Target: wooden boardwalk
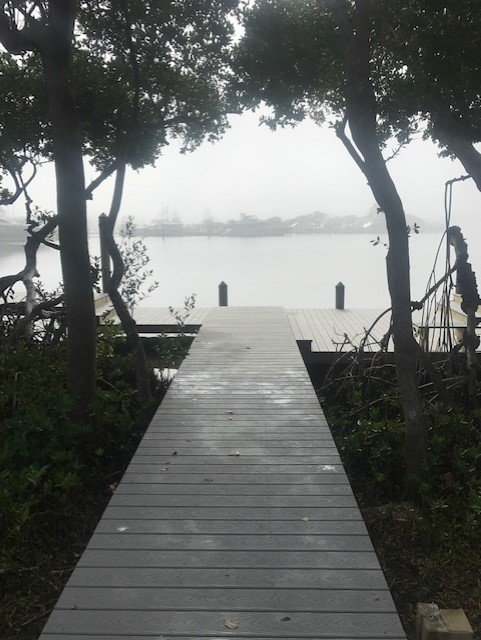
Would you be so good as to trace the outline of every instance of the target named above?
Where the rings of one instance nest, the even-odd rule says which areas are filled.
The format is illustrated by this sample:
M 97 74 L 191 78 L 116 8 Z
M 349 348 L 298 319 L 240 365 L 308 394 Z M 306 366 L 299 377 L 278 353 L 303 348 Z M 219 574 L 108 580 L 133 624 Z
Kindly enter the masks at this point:
M 383 575 L 295 341 L 285 311 L 280 308 L 215 308 L 210 311 L 195 342 L 150 426 L 44 630 L 41 640 L 174 639 L 228 638 L 277 639 L 403 639 L 404 634 Z

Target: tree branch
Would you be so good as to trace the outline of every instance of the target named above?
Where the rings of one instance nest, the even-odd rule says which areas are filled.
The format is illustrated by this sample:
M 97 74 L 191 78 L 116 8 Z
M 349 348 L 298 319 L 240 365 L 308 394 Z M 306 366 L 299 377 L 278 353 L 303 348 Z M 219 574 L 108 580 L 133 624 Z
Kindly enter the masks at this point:
M 98 174 L 98 175 L 86 188 L 85 192 L 85 196 L 87 200 L 92 200 L 93 196 L 93 191 L 97 188 L 107 179 L 112 175 L 117 168 L 117 160 L 115 160 Z
M 342 120 L 335 124 L 333 128 L 334 128 L 337 136 L 341 141 L 350 155 L 364 174 L 366 173 L 365 163 L 361 156 L 354 146 L 350 139 L 348 138 L 345 130 L 347 123 L 347 116 L 345 115 Z
M 57 215 L 48 220 L 40 230 L 30 235 L 26 242 L 24 250 L 25 252 L 26 262 L 25 266 L 20 272 L 6 276 L 0 277 L 0 295 L 4 295 L 5 291 L 23 279 L 30 269 L 35 268 L 37 250 L 41 243 L 45 241 L 49 234 L 53 232 L 57 225 Z

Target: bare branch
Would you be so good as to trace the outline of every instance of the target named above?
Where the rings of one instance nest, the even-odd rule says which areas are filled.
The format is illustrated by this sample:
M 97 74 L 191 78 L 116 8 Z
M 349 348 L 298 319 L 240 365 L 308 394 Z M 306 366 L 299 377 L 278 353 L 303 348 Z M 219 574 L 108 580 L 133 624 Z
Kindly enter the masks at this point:
M 411 302 L 411 306 L 412 310 L 421 310 L 424 304 L 431 295 L 457 270 L 457 264 L 456 264 L 448 270 L 443 277 L 430 288 L 423 297 L 420 301 L 415 302 Z
M 366 168 L 365 163 L 361 156 L 354 146 L 350 139 L 348 138 L 345 130 L 347 123 L 347 116 L 345 115 L 342 120 L 337 123 L 333 126 L 337 136 L 341 141 L 344 145 L 346 149 L 363 173 L 365 173 Z
M 107 179 L 112 175 L 117 168 L 117 160 L 113 162 L 100 172 L 98 176 L 87 186 L 85 192 L 85 196 L 87 200 L 92 200 L 93 195 L 93 191 L 97 188 Z
M 386 163 L 396 158 L 403 148 L 409 144 L 410 140 L 409 138 L 408 138 L 398 144 L 398 145 L 391 155 L 386 158 L 385 161 Z
M 25 267 L 20 271 L 18 273 L 0 277 L 0 295 L 4 294 L 6 290 L 10 288 L 18 282 L 21 281 L 30 270 L 35 267 L 37 250 L 41 243 L 53 232 L 57 225 L 57 217 L 55 216 L 48 220 L 40 230 L 30 235 L 26 242 L 24 250 L 25 251 L 26 263 Z
M 31 311 L 22 318 L 15 329 L 15 336 L 17 337 L 24 334 L 28 326 L 41 316 L 48 317 L 50 316 L 46 313 L 54 309 L 65 300 L 63 294 L 51 300 L 44 301 L 34 306 Z
M 15 10 L 19 11 L 25 18 L 26 25 L 21 29 L 18 28 L 12 15 L 10 16 L 4 11 L 0 12 L 0 42 L 9 53 L 13 55 L 20 55 L 25 52 L 43 49 L 48 40 L 48 33 L 41 23 L 34 19 L 20 7 L 16 5 Z

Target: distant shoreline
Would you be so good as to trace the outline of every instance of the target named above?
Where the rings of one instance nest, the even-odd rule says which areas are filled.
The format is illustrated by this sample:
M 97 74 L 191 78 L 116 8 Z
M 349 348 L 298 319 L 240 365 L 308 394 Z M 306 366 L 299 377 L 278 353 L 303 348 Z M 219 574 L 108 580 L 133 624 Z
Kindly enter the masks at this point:
M 378 236 L 387 238 L 387 231 L 373 231 L 369 230 L 361 231 L 343 231 L 302 233 L 273 234 L 255 235 L 213 234 L 201 233 L 165 234 L 143 233 L 141 229 L 136 229 L 133 234 L 135 237 L 148 238 L 190 238 L 194 237 L 211 238 L 234 239 L 242 238 L 247 239 L 280 238 L 293 238 L 315 236 L 371 236 L 374 238 Z M 437 229 L 420 230 L 418 235 L 430 235 L 443 233 L 443 228 Z M 89 231 L 89 236 L 95 237 L 99 236 L 98 231 Z M 118 229 L 115 235 L 119 235 Z

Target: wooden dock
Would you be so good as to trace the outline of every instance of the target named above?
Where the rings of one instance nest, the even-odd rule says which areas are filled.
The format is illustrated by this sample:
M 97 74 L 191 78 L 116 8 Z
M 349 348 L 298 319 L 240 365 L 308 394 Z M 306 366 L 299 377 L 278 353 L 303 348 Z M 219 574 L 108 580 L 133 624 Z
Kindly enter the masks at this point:
M 382 309 L 355 309 L 287 308 L 285 311 L 295 339 L 300 342 L 311 342 L 312 351 L 318 353 L 333 353 L 339 350 L 344 341 L 346 336 L 357 346 L 367 330 L 378 316 L 382 313 Z M 134 314 L 139 331 L 143 333 L 174 332 L 179 330 L 174 315 L 166 308 L 137 307 Z M 209 314 L 211 308 L 196 308 L 184 316 L 185 329 L 188 333 L 198 331 Z M 378 322 L 372 333 L 373 342 L 379 341 L 389 329 L 390 317 L 389 313 Z M 372 350 L 378 350 L 378 344 L 372 344 Z M 176 313 L 182 314 L 182 309 L 174 309 Z M 117 316 L 110 316 L 114 321 L 118 322 Z M 345 350 L 350 350 L 345 346 Z
M 403 639 L 404 633 L 328 427 L 298 350 L 286 312 L 281 308 L 213 308 L 202 322 L 202 327 L 101 520 L 44 629 L 42 640 L 174 639 L 231 638 L 270 639 Z

